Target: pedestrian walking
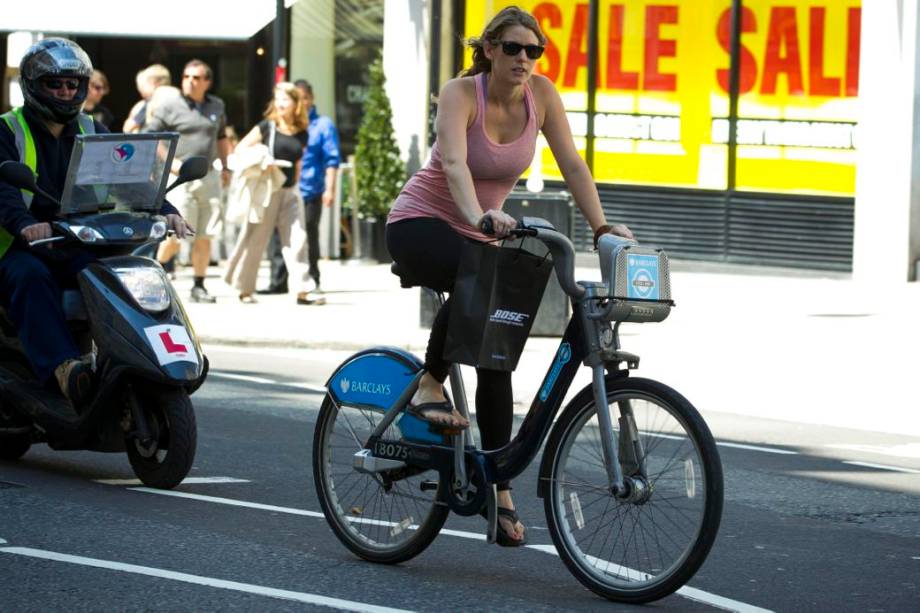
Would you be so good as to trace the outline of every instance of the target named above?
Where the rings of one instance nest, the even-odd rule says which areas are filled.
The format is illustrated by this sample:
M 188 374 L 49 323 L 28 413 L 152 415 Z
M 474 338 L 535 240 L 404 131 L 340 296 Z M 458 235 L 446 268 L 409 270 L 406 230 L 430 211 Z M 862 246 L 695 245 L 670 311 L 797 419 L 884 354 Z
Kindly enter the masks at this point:
M 334 200 L 336 176 L 340 161 L 339 140 L 337 131 L 331 119 L 318 113 L 314 103 L 314 94 L 311 84 L 301 78 L 293 84 L 302 91 L 309 120 L 307 144 L 303 151 L 299 187 L 305 210 L 307 245 L 310 281 L 307 287 L 314 296 L 322 296 L 319 262 L 320 249 L 318 228 L 324 208 L 331 207 Z M 271 280 L 269 288 L 259 293 L 280 293 L 287 284 L 287 276 L 279 244 L 273 239 L 268 255 L 271 262 Z
M 83 112 L 91 116 L 96 121 L 110 130 L 114 122 L 114 116 L 111 110 L 104 106 L 101 102 L 104 96 L 110 92 L 110 87 L 109 82 L 105 74 L 100 70 L 94 69 L 90 78 L 88 88 L 86 99 L 84 105 Z
M 146 123 L 148 102 L 157 88 L 171 83 L 171 75 L 168 69 L 160 64 L 153 64 L 139 71 L 136 76 L 136 86 L 141 98 L 131 109 L 123 125 L 123 133 L 140 132 Z
M 226 120 L 224 103 L 221 99 L 208 93 L 212 83 L 212 71 L 204 61 L 194 59 L 185 65 L 182 78 L 182 96 L 165 102 L 154 110 L 145 127 L 145 131 L 175 131 L 180 135 L 171 172 L 177 174 L 183 160 L 190 156 L 205 156 L 211 164 L 211 171 L 204 178 L 181 185 L 170 198 L 184 216 L 197 231 L 191 250 L 194 283 L 190 299 L 195 302 L 212 303 L 217 300 L 205 289 L 204 281 L 210 259 L 211 239 L 219 233 L 221 214 L 220 197 L 221 187 L 228 184 L 230 176 L 227 161 L 229 146 L 225 133 Z M 172 237 L 161 244 L 157 257 L 162 264 L 168 261 L 180 251 L 179 241 Z M 220 171 L 214 170 L 214 159 L 220 159 Z
M 302 94 L 293 84 L 284 82 L 275 86 L 273 99 L 265 110 L 264 117 L 238 144 L 234 156 L 239 167 L 234 182 L 243 186 L 233 192 L 247 204 L 243 225 L 235 247 L 228 261 L 224 280 L 236 286 L 241 302 L 253 303 L 258 268 L 272 233 L 277 232 L 284 263 L 297 283 L 297 304 L 317 304 L 308 295 L 307 284 L 310 278 L 306 261 L 306 241 L 305 214 L 298 186 L 300 162 L 307 139 L 307 114 Z M 283 175 L 283 183 L 273 187 L 278 167 Z

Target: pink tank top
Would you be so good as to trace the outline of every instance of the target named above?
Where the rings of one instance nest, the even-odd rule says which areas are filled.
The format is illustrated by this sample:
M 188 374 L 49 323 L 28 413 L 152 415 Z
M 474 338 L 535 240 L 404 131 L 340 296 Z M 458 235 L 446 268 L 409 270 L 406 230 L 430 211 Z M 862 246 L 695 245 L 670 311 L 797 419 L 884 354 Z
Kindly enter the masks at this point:
M 477 101 L 476 118 L 467 131 L 467 164 L 471 173 L 478 202 L 483 211 L 500 208 L 522 173 L 530 166 L 534 156 L 537 132 L 536 110 L 531 90 L 526 83 L 524 93 L 527 122 L 521 134 L 512 142 L 501 144 L 493 142 L 486 133 L 485 121 L 487 72 L 474 76 Z M 446 175 L 443 170 L 438 143 L 434 142 L 429 163 L 410 178 L 393 204 L 387 223 L 416 218 L 438 218 L 445 221 L 459 234 L 481 241 L 491 240 L 470 226 L 462 216 L 449 191 Z

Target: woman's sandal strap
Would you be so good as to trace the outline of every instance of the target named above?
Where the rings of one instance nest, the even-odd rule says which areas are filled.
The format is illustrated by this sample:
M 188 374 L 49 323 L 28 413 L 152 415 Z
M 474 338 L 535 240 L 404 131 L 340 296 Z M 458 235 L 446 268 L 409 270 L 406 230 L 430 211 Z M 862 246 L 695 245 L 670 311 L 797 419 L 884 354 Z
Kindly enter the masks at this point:
M 520 522 L 519 514 L 514 510 L 498 506 L 497 509 L 498 532 L 496 536 L 496 543 L 501 546 L 506 547 L 517 547 L 525 545 L 527 542 L 526 534 L 519 540 L 512 538 L 501 524 L 499 520 L 503 517 L 511 521 L 512 525 Z M 487 519 L 487 512 L 484 507 L 479 514 Z
M 431 413 L 440 413 L 450 415 L 453 413 L 453 407 L 450 401 L 445 400 L 440 402 L 429 402 L 416 405 L 409 404 L 406 409 L 406 412 L 436 428 L 460 429 L 464 427 L 430 419 Z

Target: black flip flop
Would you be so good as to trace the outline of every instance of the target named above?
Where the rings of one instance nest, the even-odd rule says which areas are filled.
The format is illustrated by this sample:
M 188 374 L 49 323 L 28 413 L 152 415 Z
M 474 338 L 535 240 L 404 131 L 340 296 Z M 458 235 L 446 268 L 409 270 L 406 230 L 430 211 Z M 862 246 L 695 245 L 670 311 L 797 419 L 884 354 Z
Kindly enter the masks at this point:
M 430 412 L 452 414 L 453 408 L 451 401 L 446 400 L 441 402 L 433 402 L 423 403 L 416 405 L 409 404 L 406 409 L 406 412 L 423 421 L 429 424 L 429 428 L 435 431 L 448 430 L 461 430 L 466 428 L 463 426 L 457 426 L 429 419 L 424 412 Z
M 517 540 L 509 536 L 507 532 L 501 525 L 500 518 L 504 517 L 510 520 L 514 524 L 520 522 L 520 518 L 515 510 L 502 507 L 497 507 L 497 519 L 496 544 L 505 547 L 519 547 L 527 544 L 526 532 L 521 540 Z M 487 512 L 484 507 L 479 513 L 488 520 Z

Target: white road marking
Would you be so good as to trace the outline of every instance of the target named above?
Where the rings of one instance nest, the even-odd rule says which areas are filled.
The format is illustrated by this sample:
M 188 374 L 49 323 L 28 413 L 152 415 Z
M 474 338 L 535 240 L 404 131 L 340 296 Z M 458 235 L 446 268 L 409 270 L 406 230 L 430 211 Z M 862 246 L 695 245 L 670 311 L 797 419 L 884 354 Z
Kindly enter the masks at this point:
M 830 448 L 856 451 L 896 457 L 920 459 L 920 443 L 905 443 L 907 444 L 890 445 L 852 444 L 830 444 L 825 446 Z
M 716 441 L 717 446 L 736 448 L 761 452 L 788 455 L 799 455 L 799 452 L 776 448 L 751 445 L 745 444 Z M 645 436 L 655 438 L 662 438 L 670 440 L 674 440 L 687 441 L 687 436 L 659 433 L 641 433 Z
M 713 594 L 694 588 L 685 585 L 675 593 L 688 599 L 708 604 L 715 607 L 731 611 L 736 611 L 740 613 L 773 613 L 770 609 L 763 608 Z
M 720 596 L 695 588 L 684 586 L 675 592 L 675 593 L 691 600 L 708 604 L 721 609 L 746 613 L 769 613 L 770 610 L 761 608 L 738 601 Z M 645 573 L 615 564 L 615 573 L 624 576 L 641 576 Z M 526 545 L 527 548 L 553 555 L 559 555 L 553 545 Z M 593 559 L 594 564 L 606 562 L 598 559 Z
M 759 446 L 745 444 L 716 441 L 717 446 L 741 449 L 756 451 L 760 452 L 787 455 L 800 455 L 799 452 L 789 450 Z
M 5 543 L 9 542 L 4 539 L 0 538 L 0 544 L 7 544 Z
M 282 383 L 282 384 L 312 392 L 323 394 L 327 393 L 327 388 L 325 386 L 312 384 L 308 383 Z
M 325 518 L 322 513 L 287 507 L 283 507 L 217 497 L 148 488 L 128 488 L 132 491 L 191 499 L 210 502 L 297 515 L 310 517 Z M 685 586 L 676 593 L 689 599 L 709 604 L 718 608 L 746 613 L 755 613 L 768 612 L 769 610 L 726 598 L 697 589 Z M 486 537 L 482 534 L 448 529 L 442 529 L 439 533 L 479 541 L 485 541 Z M 559 555 L 553 545 L 525 545 L 526 548 L 553 555 Z M 377 520 L 360 519 L 356 518 L 358 523 L 377 523 Z
M 231 373 L 227 373 L 211 370 L 207 373 L 209 377 L 215 377 L 248 382 L 262 384 L 266 384 L 273 385 L 278 383 L 273 380 L 260 377 L 256 377 Z
M 186 485 L 201 484 L 248 483 L 250 480 L 228 477 L 187 477 L 181 483 Z M 138 479 L 98 479 L 93 481 L 103 484 L 120 486 L 123 485 L 140 485 L 143 483 Z
M 281 381 L 265 378 L 211 370 L 208 374 L 208 376 L 265 385 L 270 385 L 291 387 L 304 390 L 315 393 L 324 394 L 328 391 L 325 386 L 302 382 Z
M 314 594 L 280 589 L 201 576 L 144 566 L 72 555 L 24 547 L 1 547 L 0 553 L 16 555 L 143 575 L 209 587 L 235 591 L 333 608 L 338 610 L 385 613 L 398 613 L 406 610 L 378 606 L 354 601 L 345 600 Z
M 911 474 L 920 474 L 920 470 L 908 468 L 873 463 L 856 461 L 843 461 L 844 464 L 878 469 Z
M 284 507 L 220 497 L 141 487 L 127 489 L 133 491 L 175 497 L 261 510 L 318 518 L 324 518 L 323 513 L 288 507 Z M 485 540 L 485 536 L 481 534 L 448 529 L 442 529 L 439 533 L 477 540 Z M 371 520 L 363 518 L 355 518 L 352 520 L 361 523 L 376 523 L 387 524 L 376 520 Z
M 283 507 L 219 497 L 209 496 L 168 490 L 164 490 L 142 487 L 136 488 L 128 488 L 129 490 L 152 494 L 175 497 L 222 504 L 233 506 L 251 508 L 261 510 L 291 514 L 310 517 L 323 518 L 323 513 L 287 507 Z

